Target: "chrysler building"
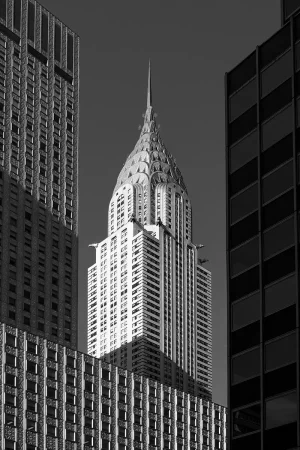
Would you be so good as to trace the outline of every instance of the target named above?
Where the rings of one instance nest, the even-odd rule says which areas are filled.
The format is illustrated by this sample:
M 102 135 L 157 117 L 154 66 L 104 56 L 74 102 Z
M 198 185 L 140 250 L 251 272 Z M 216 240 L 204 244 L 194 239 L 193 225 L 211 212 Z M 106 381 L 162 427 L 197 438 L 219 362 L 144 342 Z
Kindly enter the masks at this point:
M 149 63 L 147 106 L 139 139 L 120 172 L 109 206 L 108 217 L 108 237 L 100 243 L 92 244 L 96 250 L 96 263 L 88 269 L 88 353 L 124 368 L 157 380 L 162 383 L 198 395 L 211 398 L 212 377 L 211 368 L 211 275 L 198 258 L 199 245 L 192 243 L 192 209 L 185 183 L 174 158 L 167 150 L 160 135 L 152 102 L 151 71 Z

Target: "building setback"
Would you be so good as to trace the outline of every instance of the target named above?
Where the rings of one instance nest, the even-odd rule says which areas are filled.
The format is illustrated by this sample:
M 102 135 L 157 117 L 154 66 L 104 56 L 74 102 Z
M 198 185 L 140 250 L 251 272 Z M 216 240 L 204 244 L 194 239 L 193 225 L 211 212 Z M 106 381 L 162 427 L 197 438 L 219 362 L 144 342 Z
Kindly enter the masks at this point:
M 0 260 L 1 288 L 0 321 L 69 346 L 75 349 L 77 345 L 77 301 L 78 257 L 77 253 L 78 221 L 78 105 L 79 75 L 78 71 L 79 39 L 74 33 L 38 3 L 26 0 L 0 0 L 0 206 L 1 221 L 0 238 L 1 249 Z
M 231 450 L 300 449 L 299 368 L 299 221 L 300 199 L 299 195 L 300 129 L 300 1 L 291 0 L 282 3 L 282 28 L 268 40 L 260 46 L 226 76 L 226 130 L 227 224 L 228 326 L 228 396 L 230 416 L 229 438 Z
M 211 365 L 211 275 L 198 258 L 198 250 L 201 246 L 192 243 L 192 208 L 182 176 L 173 157 L 167 150 L 161 138 L 156 121 L 152 103 L 151 72 L 149 67 L 147 106 L 139 139 L 134 149 L 128 157 L 119 175 L 109 207 L 108 220 L 108 237 L 96 245 L 96 263 L 88 269 L 88 353 L 94 356 L 101 357 L 122 367 L 150 377 L 175 388 L 211 399 L 212 380 Z
M 77 449 L 90 450 L 128 450 L 133 448 L 148 449 L 170 449 L 185 450 L 193 448 L 200 450 L 226 449 L 226 409 L 210 401 L 192 396 L 152 380 L 114 366 L 105 362 L 27 332 L 2 324 L 0 328 L 0 376 L 5 382 L 5 386 L 0 389 L 0 448 L 7 450 Z

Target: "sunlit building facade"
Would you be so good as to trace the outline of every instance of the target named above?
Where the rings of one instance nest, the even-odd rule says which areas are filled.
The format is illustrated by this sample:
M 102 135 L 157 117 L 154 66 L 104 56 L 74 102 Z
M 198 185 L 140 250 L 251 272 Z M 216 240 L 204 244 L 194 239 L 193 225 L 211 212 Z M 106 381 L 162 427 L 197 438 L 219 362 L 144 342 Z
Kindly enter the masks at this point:
M 0 449 L 7 450 L 129 450 L 134 448 L 152 450 L 158 449 L 190 450 L 226 450 L 226 408 L 204 399 L 161 384 L 155 380 L 144 377 L 38 336 L 13 327 L 0 324 L 0 378 L 6 383 L 0 391 Z
M 160 136 L 152 104 L 151 75 L 149 67 L 147 107 L 139 140 L 123 167 L 117 181 L 109 207 L 108 218 L 108 236 L 103 242 L 92 245 L 96 248 L 96 263 L 88 269 L 88 354 L 103 358 L 122 367 L 153 378 L 161 382 L 192 393 L 211 398 L 211 275 L 198 258 L 198 246 L 192 243 L 192 208 L 184 181 L 173 157 L 167 150 Z

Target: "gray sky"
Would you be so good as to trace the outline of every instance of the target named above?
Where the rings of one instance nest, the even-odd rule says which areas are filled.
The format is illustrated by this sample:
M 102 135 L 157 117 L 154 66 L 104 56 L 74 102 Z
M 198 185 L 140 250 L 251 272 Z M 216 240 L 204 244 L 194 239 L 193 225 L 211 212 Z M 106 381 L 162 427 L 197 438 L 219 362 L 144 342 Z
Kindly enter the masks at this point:
M 87 245 L 107 238 L 107 217 L 108 205 L 119 173 L 127 156 L 132 150 L 139 136 L 138 125 L 142 123 L 142 115 L 146 107 L 146 98 L 148 59 L 151 58 L 153 98 L 154 109 L 158 114 L 157 122 L 161 125 L 161 135 L 168 149 L 174 156 L 185 180 L 193 207 L 193 224 L 194 242 L 205 244 L 202 255 L 210 260 L 206 267 L 212 271 L 213 289 L 213 401 L 227 405 L 226 341 L 225 220 L 224 75 L 280 27 L 280 0 L 211 0 L 203 1 L 153 0 L 149 2 L 138 0 L 101 1 L 97 0 L 39 0 L 42 4 L 81 36 L 80 165 L 80 191 L 79 292 L 79 349 L 86 351 L 86 324 L 87 268 L 95 262 L 94 250 Z

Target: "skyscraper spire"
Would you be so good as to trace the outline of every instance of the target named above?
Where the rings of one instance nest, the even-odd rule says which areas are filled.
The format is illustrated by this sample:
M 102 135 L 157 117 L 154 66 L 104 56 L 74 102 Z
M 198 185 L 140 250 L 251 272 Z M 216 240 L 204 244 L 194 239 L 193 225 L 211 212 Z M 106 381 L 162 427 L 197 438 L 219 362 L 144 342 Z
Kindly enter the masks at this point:
M 147 97 L 147 109 L 151 107 L 152 107 L 152 96 L 151 79 L 151 63 L 149 58 L 148 80 L 148 84 Z
M 211 398 L 211 349 L 210 306 L 210 273 L 199 263 L 197 249 L 192 242 L 192 210 L 186 187 L 175 160 L 166 148 L 160 136 L 152 103 L 151 74 L 151 64 L 149 60 L 147 95 L 147 108 L 144 114 L 144 121 L 138 141 L 121 169 L 110 203 L 108 215 L 108 237 L 96 248 L 96 264 L 89 269 L 88 306 L 88 351 L 94 356 L 101 358 L 105 355 L 106 361 L 115 361 L 125 369 L 145 375 L 150 374 L 155 379 L 194 394 L 198 392 L 207 398 Z M 197 310 L 197 324 L 203 325 L 206 334 L 203 338 L 206 347 L 203 355 L 195 345 L 202 329 L 196 327 L 194 319 Z M 204 278 L 207 289 L 205 312 L 202 318 L 202 299 L 200 289 L 200 277 Z M 108 287 L 100 291 L 98 287 L 104 285 Z M 201 356 L 202 365 L 197 364 Z

